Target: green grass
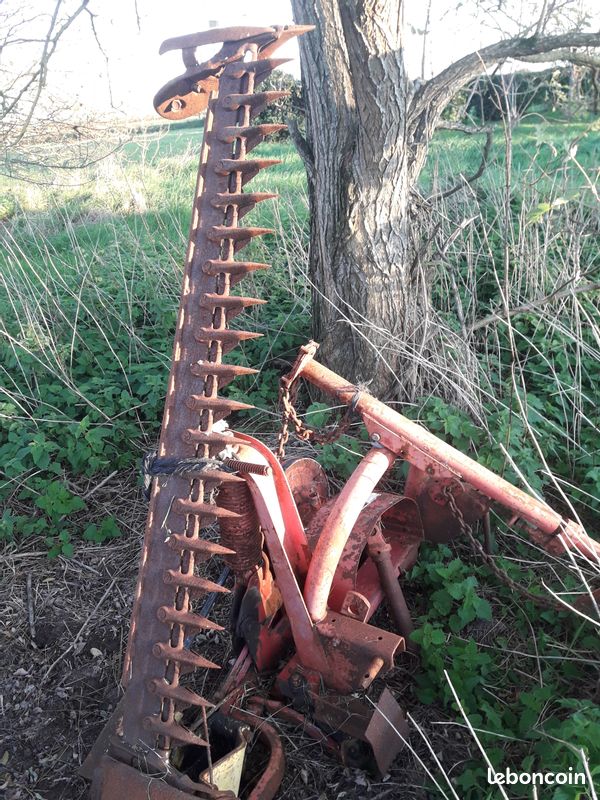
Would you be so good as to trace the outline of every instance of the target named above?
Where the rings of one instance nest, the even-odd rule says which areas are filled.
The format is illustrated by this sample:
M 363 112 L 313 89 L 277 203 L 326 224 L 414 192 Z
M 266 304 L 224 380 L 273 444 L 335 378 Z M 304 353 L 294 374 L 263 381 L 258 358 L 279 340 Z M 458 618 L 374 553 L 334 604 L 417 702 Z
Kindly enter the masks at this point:
M 0 493 L 7 501 L 0 524 L 0 539 L 41 534 L 52 552 L 71 552 L 71 539 L 85 533 L 85 509 L 48 504 L 43 499 L 57 482 L 69 493 L 67 476 L 99 476 L 135 463 L 157 436 L 170 357 L 181 272 L 202 133 L 198 126 L 183 125 L 159 135 L 153 133 L 129 144 L 92 170 L 72 177 L 70 185 L 51 188 L 29 184 L 18 186 L 5 182 L 0 188 L 5 221 L 3 253 L 0 257 L 0 317 L 3 336 L 1 344 L 0 449 L 3 476 Z M 270 314 L 255 314 L 253 325 L 269 334 L 261 342 L 247 344 L 235 354 L 240 361 L 264 366 L 262 383 L 246 379 L 235 391 L 249 395 L 260 406 L 272 409 L 277 391 L 277 369 L 269 365 L 301 344 L 308 332 L 304 288 L 296 298 L 289 290 L 287 251 L 269 237 L 266 243 L 254 246 L 255 256 L 275 262 L 272 274 L 253 278 L 246 290 L 274 299 Z M 263 155 L 281 158 L 283 163 L 255 181 L 255 187 L 278 191 L 282 198 L 276 221 L 272 204 L 263 204 L 257 212 L 262 224 L 289 227 L 292 219 L 307 214 L 303 196 L 303 170 L 290 145 L 264 145 Z M 35 517 L 18 511 L 32 503 L 38 510 Z
M 551 189 L 555 170 L 568 162 L 569 152 L 573 144 L 577 144 L 577 158 L 584 168 L 594 170 L 600 162 L 600 126 L 597 120 L 577 121 L 556 120 L 547 122 L 536 115 L 527 115 L 512 132 L 513 148 L 511 177 L 518 191 L 518 185 L 525 177 L 529 180 L 541 178 L 541 187 Z M 454 131 L 440 130 L 435 137 L 422 181 L 423 185 L 430 189 L 434 168 L 447 178 L 449 184 L 453 185 L 459 173 L 469 176 L 477 171 L 481 162 L 481 153 L 486 134 L 463 135 Z M 494 138 L 487 169 L 478 184 L 478 189 L 483 190 L 505 178 L 506 151 L 505 142 L 506 133 L 502 125 L 495 123 L 494 127 Z M 576 170 L 570 170 L 569 183 L 575 191 L 581 187 L 581 174 Z
M 139 136 L 91 170 L 70 175 L 68 185 L 50 187 L 0 182 L 3 245 L 0 259 L 0 540 L 20 542 L 30 537 L 54 554 L 70 555 L 78 540 L 103 541 L 121 535 L 118 511 L 90 520 L 90 504 L 77 489 L 81 481 L 99 481 L 113 471 L 130 469 L 155 442 L 160 425 L 202 129 L 188 124 Z M 600 759 L 600 716 L 590 697 L 599 645 L 591 627 L 571 615 L 542 612 L 530 603 L 521 603 L 462 549 L 429 546 L 409 578 L 417 613 L 422 667 L 407 688 L 410 703 L 431 704 L 446 719 L 461 723 L 446 672 L 496 767 L 537 764 L 555 770 L 578 765 L 580 756 L 569 744 L 583 748 L 592 766 Z M 517 482 L 521 480 L 498 445 L 505 446 L 532 487 L 543 492 L 552 486 L 528 431 L 533 427 L 551 468 L 566 485 L 581 514 L 597 508 L 600 483 L 597 431 L 600 423 L 594 401 L 598 371 L 594 326 L 600 316 L 592 299 L 581 299 L 578 335 L 551 327 L 557 321 L 534 312 L 514 319 L 526 390 L 520 395 L 511 380 L 515 363 L 505 328 L 491 329 L 476 340 L 485 380 L 486 431 L 460 410 L 431 397 L 407 411 L 449 442 Z M 263 409 L 247 422 L 254 430 L 274 430 L 278 374 L 310 332 L 310 293 L 302 274 L 309 232 L 303 166 L 288 141 L 262 145 L 259 153 L 283 162 L 255 179 L 252 188 L 279 192 L 279 205 L 262 203 L 254 213 L 255 223 L 281 229 L 281 235 L 253 245 L 253 256 L 273 263 L 273 269 L 246 282 L 243 292 L 269 298 L 269 305 L 253 312 L 249 326 L 268 335 L 235 351 L 237 361 L 262 368 L 261 378 L 240 380 L 230 391 Z M 511 265 L 515 299 L 532 275 L 518 272 L 524 258 L 537 259 L 537 242 L 544 243 L 544 258 L 536 268 L 546 278 L 559 278 L 576 231 L 584 240 L 578 253 L 584 269 L 598 268 L 592 191 L 568 152 L 578 139 L 577 162 L 593 179 L 600 157 L 598 132 L 587 122 L 540 121 L 529 117 L 513 131 L 512 209 L 515 234 Z M 452 226 L 476 212 L 476 222 L 448 255 L 459 276 L 462 305 L 478 319 L 499 306 L 496 271 L 503 269 L 503 231 L 499 211 L 505 164 L 503 130 L 498 126 L 488 169 L 474 190 L 475 206 L 461 195 L 447 208 Z M 423 191 L 452 184 L 459 173 L 470 174 L 478 167 L 483 138 L 442 131 L 435 140 L 423 179 Z M 365 444 L 346 436 L 339 446 L 324 446 L 321 459 L 341 478 L 351 470 Z M 454 775 L 461 798 L 482 798 L 483 767 L 474 750 Z M 539 574 L 530 552 L 509 539 L 510 557 L 504 565 L 514 577 L 539 586 Z M 443 272 L 436 274 L 434 299 L 450 327 L 458 325 Z M 477 640 L 476 623 L 493 623 L 499 630 L 487 645 Z M 560 574 L 566 592 L 579 588 L 572 573 Z M 577 797 L 556 789 L 553 800 Z M 518 403 L 524 399 L 528 410 L 524 420 Z M 557 196 L 568 201 L 553 209 Z
M 169 357 L 181 269 L 202 132 L 200 125 L 187 123 L 138 136 L 93 169 L 71 176 L 70 185 L 52 187 L 0 183 L 0 207 L 4 210 L 3 251 L 0 257 L 0 306 L 3 329 L 5 416 L 19 419 L 19 442 L 1 440 L 11 494 L 22 469 L 33 470 L 32 456 L 15 455 L 17 444 L 23 449 L 32 435 L 44 435 L 51 444 L 57 432 L 44 425 L 43 418 L 57 408 L 68 426 L 78 426 L 84 418 L 111 431 L 102 442 L 102 463 L 92 466 L 83 459 L 87 473 L 134 461 L 141 449 L 156 436 Z M 253 325 L 268 334 L 261 342 L 248 343 L 235 357 L 265 370 L 262 380 L 242 381 L 233 391 L 270 410 L 274 405 L 280 357 L 287 356 L 310 334 L 308 291 L 298 265 L 307 246 L 308 226 L 304 169 L 290 142 L 263 143 L 258 152 L 267 157 L 280 159 L 282 163 L 256 177 L 252 188 L 279 192 L 279 204 L 261 203 L 254 213 L 255 223 L 280 229 L 284 235 L 254 244 L 250 256 L 273 262 L 274 270 L 253 278 L 247 289 L 271 297 L 270 305 L 253 313 Z M 593 173 L 600 147 L 592 123 L 553 121 L 547 125 L 532 117 L 513 130 L 513 206 L 517 216 L 525 201 L 524 183 L 535 186 L 538 198 L 553 200 L 557 197 L 557 174 L 561 174 L 560 193 L 572 186 L 566 205 L 587 190 L 580 170 L 568 160 L 569 150 L 576 139 L 580 167 Z M 435 139 L 422 182 L 425 190 L 435 172 L 440 187 L 474 171 L 480 160 L 481 138 L 443 130 Z M 489 167 L 476 187 L 484 214 L 496 218 L 498 205 L 493 194 L 503 182 L 505 148 L 502 127 L 498 124 Z M 477 265 L 480 316 L 495 303 L 498 294 L 488 262 Z M 593 457 L 580 459 L 579 477 L 593 489 L 597 479 Z M 52 462 L 58 473 L 76 468 L 74 458 L 60 459 L 64 444 L 60 445 Z M 555 467 L 571 465 L 549 434 L 547 438 Z M 45 479 L 38 474 L 25 480 L 19 492 L 26 496 L 32 481 L 39 492 Z M 532 468 L 524 471 L 539 489 L 535 453 L 527 453 Z M 564 409 L 546 409 L 559 427 Z M 501 246 L 498 235 L 492 227 L 492 248 Z M 493 392 L 505 393 L 500 375 Z M 588 390 L 592 392 L 593 365 L 589 366 Z M 537 330 L 542 350 L 545 332 Z M 575 477 L 570 467 L 561 474 Z M 543 357 L 537 372 L 544 372 Z M 543 380 L 536 391 L 544 392 Z

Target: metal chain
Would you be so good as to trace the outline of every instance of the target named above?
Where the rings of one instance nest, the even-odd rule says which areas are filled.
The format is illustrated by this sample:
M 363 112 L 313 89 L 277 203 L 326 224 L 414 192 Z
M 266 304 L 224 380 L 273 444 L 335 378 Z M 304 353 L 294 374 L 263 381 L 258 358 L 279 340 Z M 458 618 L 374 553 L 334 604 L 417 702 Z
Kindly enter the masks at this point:
M 358 389 L 353 400 L 332 431 L 319 431 L 306 426 L 298 415 L 295 406 L 298 389 L 297 379 L 288 380 L 284 377 L 280 382 L 279 399 L 282 410 L 282 424 L 278 442 L 277 455 L 280 461 L 285 458 L 285 448 L 289 438 L 290 424 L 293 425 L 296 435 L 304 441 L 314 441 L 322 444 L 334 442 L 349 429 L 360 393 Z M 455 517 L 463 534 L 467 539 L 472 549 L 498 578 L 513 591 L 542 608 L 558 611 L 566 611 L 565 606 L 553 598 L 542 597 L 531 592 L 515 580 L 504 570 L 497 565 L 494 559 L 484 548 L 474 534 L 457 505 L 450 485 L 442 489 L 451 511 Z
M 449 507 L 457 521 L 462 532 L 470 543 L 472 549 L 484 562 L 495 575 L 512 590 L 538 606 L 547 609 L 565 612 L 566 606 L 553 598 L 542 597 L 534 594 L 512 578 L 508 573 L 497 565 L 494 558 L 486 552 L 482 544 L 475 536 L 472 529 L 465 520 L 461 510 L 457 506 L 451 487 L 447 484 L 442 491 L 447 500 Z
M 282 412 L 282 423 L 278 439 L 277 456 L 281 462 L 285 456 L 285 448 L 289 439 L 290 423 L 293 427 L 296 435 L 303 441 L 311 441 L 321 444 L 333 443 L 349 430 L 361 390 L 357 389 L 353 399 L 344 414 L 340 416 L 336 425 L 329 431 L 321 431 L 309 427 L 302 421 L 295 407 L 299 385 L 296 378 L 290 381 L 284 376 L 280 382 L 279 401 Z

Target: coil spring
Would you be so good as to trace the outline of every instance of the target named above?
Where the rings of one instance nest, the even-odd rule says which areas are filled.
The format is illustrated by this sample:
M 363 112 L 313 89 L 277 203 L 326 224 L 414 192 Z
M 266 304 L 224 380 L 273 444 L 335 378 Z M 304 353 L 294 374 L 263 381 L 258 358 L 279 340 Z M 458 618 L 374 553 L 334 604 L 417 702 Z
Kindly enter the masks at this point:
M 234 555 L 225 556 L 224 559 L 236 574 L 241 575 L 261 564 L 262 560 L 262 536 L 253 500 L 247 482 L 242 483 L 222 484 L 219 489 L 218 502 L 220 507 L 233 511 L 241 516 L 234 518 L 221 518 L 220 525 L 221 544 L 234 551 Z

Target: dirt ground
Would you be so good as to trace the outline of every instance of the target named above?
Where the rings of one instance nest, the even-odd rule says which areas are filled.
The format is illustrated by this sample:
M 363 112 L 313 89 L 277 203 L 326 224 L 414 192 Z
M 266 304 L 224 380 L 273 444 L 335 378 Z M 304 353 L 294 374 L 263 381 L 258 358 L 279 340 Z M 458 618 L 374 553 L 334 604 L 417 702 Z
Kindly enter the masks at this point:
M 147 507 L 133 473 L 117 474 L 92 495 L 98 511 L 117 508 L 119 522 L 126 535 L 104 546 L 81 543 L 72 558 L 47 559 L 46 551 L 22 545 L 10 545 L 2 556 L 0 586 L 0 678 L 0 795 L 10 800 L 38 798 L 45 800 L 78 800 L 87 796 L 89 786 L 78 774 L 78 769 L 120 697 L 119 680 Z M 281 800 L 363 798 L 412 798 L 424 800 L 432 795 L 422 788 L 428 778 L 418 759 L 431 763 L 431 752 L 418 736 L 410 742 L 415 752 L 402 751 L 388 775 L 377 781 L 361 771 L 346 769 L 326 755 L 320 745 L 288 725 L 275 721 L 284 745 L 287 762 L 286 776 L 277 797 Z M 468 755 L 470 744 L 460 729 L 437 724 L 440 711 L 415 704 L 410 681 L 416 665 L 410 656 L 406 655 L 386 681 L 402 706 L 407 706 L 442 760 L 459 765 Z M 202 653 L 224 665 L 231 660 L 229 636 L 218 633 L 205 641 Z M 226 618 L 228 610 L 215 608 L 212 619 Z

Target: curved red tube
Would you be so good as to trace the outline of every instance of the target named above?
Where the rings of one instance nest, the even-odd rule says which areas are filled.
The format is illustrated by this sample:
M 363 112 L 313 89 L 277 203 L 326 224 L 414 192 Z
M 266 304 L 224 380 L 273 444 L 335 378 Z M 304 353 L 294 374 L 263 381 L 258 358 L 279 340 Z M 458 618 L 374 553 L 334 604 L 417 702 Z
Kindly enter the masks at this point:
M 328 599 L 336 569 L 349 536 L 362 509 L 382 476 L 394 463 L 397 455 L 383 447 L 372 448 L 362 460 L 344 487 L 330 513 L 316 546 L 308 569 L 304 591 L 304 596 L 311 619 L 315 622 L 319 622 L 326 616 Z
M 258 735 L 268 747 L 270 751 L 269 761 L 263 773 L 248 796 L 248 800 L 272 800 L 276 793 L 283 779 L 285 772 L 285 758 L 282 744 L 275 728 L 262 718 L 237 708 L 231 708 L 227 713 L 232 717 L 254 729 Z

